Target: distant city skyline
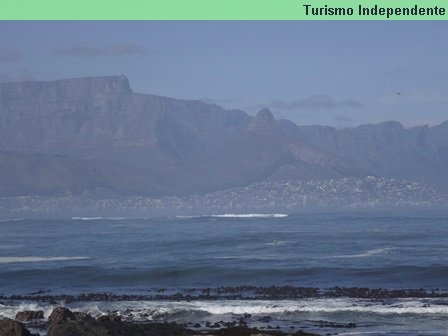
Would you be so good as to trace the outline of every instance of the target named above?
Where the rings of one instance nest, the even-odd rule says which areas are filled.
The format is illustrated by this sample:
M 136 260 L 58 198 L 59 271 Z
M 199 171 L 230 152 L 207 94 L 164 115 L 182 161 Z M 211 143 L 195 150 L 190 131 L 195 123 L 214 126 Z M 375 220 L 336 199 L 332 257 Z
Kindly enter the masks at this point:
M 448 33 L 448 23 L 444 21 L 371 22 L 239 21 L 41 21 L 1 21 L 0 26 L 0 81 L 35 80 L 51 80 L 75 77 L 114 75 L 126 75 L 134 91 L 185 99 L 197 99 L 217 104 L 229 109 L 236 108 L 253 114 L 263 107 L 269 107 L 277 118 L 291 119 L 299 125 L 320 124 L 341 127 L 392 120 L 400 121 L 407 127 L 426 124 L 434 125 L 448 119 L 448 46 L 444 42 Z

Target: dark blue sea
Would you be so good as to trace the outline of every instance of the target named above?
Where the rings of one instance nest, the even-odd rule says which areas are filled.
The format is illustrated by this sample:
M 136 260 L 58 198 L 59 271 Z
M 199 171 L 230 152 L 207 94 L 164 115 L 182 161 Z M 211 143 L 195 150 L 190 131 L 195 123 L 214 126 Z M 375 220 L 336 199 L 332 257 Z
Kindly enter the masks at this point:
M 31 219 L 13 218 L 0 220 L 0 304 L 0 316 L 13 317 L 17 311 L 27 309 L 42 309 L 48 314 L 54 306 L 61 304 L 96 315 L 116 311 L 125 318 L 136 320 L 165 320 L 181 322 L 230 321 L 244 316 L 248 324 L 264 328 L 277 326 L 289 330 L 302 329 L 322 334 L 357 335 L 448 335 L 448 298 L 442 294 L 448 292 L 448 211 L 438 210 L 301 214 L 250 214 L 203 216 L 184 216 L 157 218 L 127 218 L 79 217 L 64 219 Z M 435 293 L 436 297 L 392 297 L 388 298 L 332 297 L 253 297 L 240 286 L 311 287 L 324 291 L 335 286 L 347 288 L 420 289 Z M 114 295 L 146 295 L 152 299 L 81 300 L 53 302 L 35 300 L 11 299 L 11 295 L 49 295 L 58 298 L 59 294 L 77 295 L 90 293 L 110 293 Z M 244 298 L 220 296 L 209 299 L 174 299 L 168 295 L 226 287 L 243 294 Z M 154 299 L 154 293 L 161 293 L 167 297 Z M 355 328 L 343 327 L 354 322 Z

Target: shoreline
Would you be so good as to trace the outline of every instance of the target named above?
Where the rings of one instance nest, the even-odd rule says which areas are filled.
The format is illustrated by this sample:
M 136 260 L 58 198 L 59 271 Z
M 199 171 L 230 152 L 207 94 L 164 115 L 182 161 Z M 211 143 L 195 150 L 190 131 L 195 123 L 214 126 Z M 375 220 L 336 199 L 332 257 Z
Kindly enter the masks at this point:
M 376 332 L 380 335 L 400 335 L 400 326 L 407 325 L 411 331 L 417 322 L 424 331 L 434 331 L 433 335 L 439 335 L 441 328 L 439 320 L 448 314 L 448 292 L 439 290 L 407 289 L 395 290 L 335 287 L 326 289 L 299 287 L 271 287 L 239 286 L 238 287 L 192 288 L 174 293 L 167 289 L 152 289 L 154 295 L 87 293 L 76 295 L 53 295 L 43 290 L 25 295 L 0 296 L 0 335 L 4 336 L 1 329 L 1 319 L 12 319 L 2 323 L 11 323 L 14 319 L 24 323 L 31 332 L 49 336 L 190 336 L 270 336 L 298 335 L 302 336 L 331 335 Z M 54 321 L 56 310 L 62 310 L 65 320 Z M 384 316 L 390 316 L 394 322 L 384 323 Z M 12 336 L 33 336 L 25 333 Z
M 436 288 L 428 290 L 420 288 L 416 289 L 392 289 L 357 287 L 341 287 L 337 286 L 323 289 L 312 287 L 274 286 L 264 287 L 248 285 L 241 286 L 191 288 L 176 290 L 165 288 L 154 288 L 146 290 L 150 294 L 117 294 L 109 292 L 84 293 L 76 294 L 51 294 L 51 290 L 41 290 L 27 294 L 0 295 L 0 300 L 7 301 L 22 301 L 54 303 L 59 302 L 72 303 L 76 302 L 109 301 L 113 302 L 124 301 L 190 301 L 194 300 L 207 301 L 230 300 L 240 300 L 244 301 L 265 300 L 269 301 L 274 300 L 313 299 L 338 298 L 371 299 L 394 299 L 417 298 L 448 298 L 448 290 Z

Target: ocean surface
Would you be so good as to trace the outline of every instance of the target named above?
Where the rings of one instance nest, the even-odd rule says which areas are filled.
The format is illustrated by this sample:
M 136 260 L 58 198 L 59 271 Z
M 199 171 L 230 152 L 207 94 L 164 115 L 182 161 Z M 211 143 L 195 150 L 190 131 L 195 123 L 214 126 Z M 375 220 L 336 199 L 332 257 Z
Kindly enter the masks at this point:
M 47 314 L 58 304 L 97 315 L 114 311 L 131 320 L 163 320 L 201 323 L 244 319 L 248 325 L 293 331 L 299 329 L 325 334 L 354 335 L 448 335 L 448 299 L 443 294 L 448 292 L 448 211 L 419 211 L 304 214 L 253 214 L 151 218 L 125 218 L 79 217 L 53 220 L 12 218 L 0 220 L 0 303 L 0 316 L 13 317 L 17 311 L 28 309 L 43 309 Z M 244 296 L 246 286 L 273 286 L 312 287 L 324 291 L 335 286 L 395 289 L 421 289 L 437 293 L 437 297 L 401 297 L 379 298 L 339 297 L 258 297 Z M 11 299 L 10 295 L 77 295 L 91 293 L 111 293 L 117 296 L 134 295 L 126 300 L 81 300 L 50 302 L 37 300 Z M 173 299 L 169 294 L 193 292 L 229 287 L 224 293 L 242 292 L 244 297 L 234 298 L 223 295 L 208 299 Z M 155 293 L 163 293 L 167 297 L 147 299 Z

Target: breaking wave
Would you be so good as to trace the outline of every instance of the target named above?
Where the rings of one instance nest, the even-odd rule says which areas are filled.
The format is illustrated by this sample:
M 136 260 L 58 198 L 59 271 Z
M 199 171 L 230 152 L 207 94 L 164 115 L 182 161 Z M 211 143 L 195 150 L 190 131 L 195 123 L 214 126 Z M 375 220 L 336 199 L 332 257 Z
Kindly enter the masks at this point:
M 247 260 L 276 260 L 281 258 L 281 257 L 273 255 L 264 255 L 266 256 L 260 255 L 240 255 L 242 256 L 234 255 L 231 255 L 227 256 L 218 256 L 213 258 L 216 259 L 228 259 Z
M 312 313 L 328 313 L 332 314 L 347 313 L 363 313 L 385 315 L 397 314 L 436 315 L 448 315 L 448 307 L 446 303 L 441 304 L 435 301 L 408 299 L 401 299 L 389 304 L 385 304 L 374 300 L 348 299 L 305 299 L 303 300 L 281 300 L 277 301 L 249 300 L 229 300 L 181 302 L 167 301 L 125 301 L 107 302 L 103 301 L 89 302 L 75 302 L 66 306 L 71 309 L 88 313 L 94 316 L 98 316 L 113 312 L 123 316 L 127 315 L 132 320 L 153 320 L 159 317 L 182 319 L 182 317 L 191 318 L 195 316 L 199 318 L 214 315 L 236 315 L 250 314 L 256 316 L 271 314 L 291 316 L 291 314 Z M 55 306 L 51 304 L 22 302 L 20 303 L 0 304 L 0 316 L 14 317 L 17 312 L 25 310 L 43 310 L 46 318 Z
M 397 247 L 387 247 L 389 248 L 384 248 L 372 249 L 367 251 L 363 253 L 358 254 L 340 255 L 330 256 L 326 258 L 363 258 L 368 257 L 385 254 L 393 250 L 397 250 Z
M 279 214 L 281 213 L 273 214 L 257 214 L 253 213 L 255 214 L 220 214 L 212 215 L 209 217 L 222 218 L 279 218 L 288 217 L 288 215 L 286 214 Z
M 283 301 L 257 301 L 253 302 L 247 301 L 226 301 L 204 302 L 191 302 L 189 309 L 193 308 L 217 315 L 226 314 L 267 314 L 301 312 L 323 312 L 327 313 L 350 312 L 365 313 L 388 314 L 448 314 L 448 305 L 442 304 L 432 304 L 418 300 L 398 300 L 392 304 L 386 305 L 380 302 L 375 302 L 371 300 L 347 299 L 314 299 L 310 300 L 291 301 L 287 300 Z
M 117 221 L 132 220 L 143 219 L 145 218 L 135 217 L 103 217 L 100 216 L 96 217 L 74 217 L 70 218 L 73 220 L 92 221 L 98 221 L 102 220 L 111 221 Z
M 19 221 L 23 221 L 25 219 L 23 218 L 14 218 L 10 219 L 0 219 L 0 223 L 15 222 Z
M 84 257 L 80 256 L 70 257 L 61 256 L 53 257 L 36 257 L 32 256 L 18 257 L 1 257 L 0 255 L 0 264 L 21 263 L 30 263 L 45 262 L 64 261 L 85 260 L 90 259 L 90 257 Z
M 288 217 L 288 215 L 286 214 L 277 213 L 273 214 L 261 214 L 254 213 L 250 214 L 221 214 L 203 215 L 195 216 L 181 215 L 175 216 L 176 218 L 183 219 L 204 218 L 210 217 L 215 218 L 281 218 Z

